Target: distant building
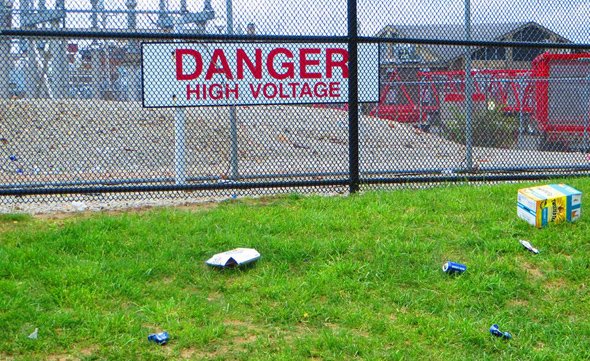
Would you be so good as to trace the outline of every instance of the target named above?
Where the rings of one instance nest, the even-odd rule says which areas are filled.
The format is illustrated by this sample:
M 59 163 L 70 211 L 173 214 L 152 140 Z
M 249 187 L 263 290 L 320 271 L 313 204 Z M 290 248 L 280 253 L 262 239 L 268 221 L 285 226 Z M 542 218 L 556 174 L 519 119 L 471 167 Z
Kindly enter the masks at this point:
M 392 67 L 409 67 L 448 70 L 463 69 L 465 64 L 466 51 L 464 46 L 417 44 L 403 44 L 395 43 L 395 38 L 437 39 L 460 40 L 465 39 L 465 31 L 464 24 L 433 24 L 429 25 L 388 25 L 378 32 L 377 36 L 392 40 L 381 45 L 381 63 L 383 70 Z M 512 23 L 472 24 L 472 39 L 486 41 L 513 41 L 567 43 L 572 41 L 535 22 L 514 22 Z M 523 69 L 530 68 L 532 60 L 547 49 L 537 48 L 482 47 L 474 49 L 470 53 L 473 69 L 499 69 L 506 68 Z

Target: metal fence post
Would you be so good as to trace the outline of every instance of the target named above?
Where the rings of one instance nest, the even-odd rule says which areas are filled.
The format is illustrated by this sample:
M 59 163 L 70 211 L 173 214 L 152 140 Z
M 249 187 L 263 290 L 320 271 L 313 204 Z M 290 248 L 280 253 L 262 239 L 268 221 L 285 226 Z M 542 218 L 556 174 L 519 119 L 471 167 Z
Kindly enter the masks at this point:
M 239 177 L 238 162 L 238 150 L 237 127 L 237 115 L 236 106 L 232 105 L 229 109 L 230 133 L 230 140 L 231 144 L 230 155 L 231 179 L 234 180 Z M 227 28 L 226 30 L 228 35 L 233 35 L 233 9 L 232 0 L 226 0 L 227 24 Z
M 519 134 L 518 143 L 522 145 L 523 135 L 525 130 L 524 127 L 525 126 L 524 121 L 523 109 L 525 102 L 525 91 L 526 87 L 524 78 L 518 81 L 520 88 L 518 93 L 516 94 L 519 98 L 517 104 L 519 104 Z
M 589 111 L 585 116 L 585 121 L 583 135 L 582 151 L 584 152 L 588 152 L 588 133 L 589 121 L 588 117 L 590 114 L 590 93 L 589 89 L 590 81 L 590 76 L 587 76 L 583 81 L 584 87 L 585 97 L 588 103 L 587 108 Z
M 465 164 L 468 171 L 472 170 L 473 164 L 472 158 L 473 136 L 472 132 L 473 104 L 473 81 L 471 73 L 471 48 L 466 45 L 465 68 L 465 105 L 466 103 L 465 113 L 466 125 L 465 123 L 466 147 L 466 159 Z M 471 40 L 471 21 L 470 0 L 465 0 L 465 27 L 466 39 L 467 41 Z
M 186 166 L 186 144 L 185 140 L 186 136 L 186 126 L 185 107 L 174 107 L 175 133 L 175 183 L 178 185 L 185 185 L 187 181 Z M 180 24 L 176 28 L 178 32 L 183 33 L 184 31 L 184 25 Z M 176 106 L 177 99 L 174 96 L 174 102 Z M 161 7 L 162 5 L 164 2 L 161 2 Z
M 359 166 L 359 152 L 358 97 L 358 66 L 357 62 L 358 58 L 357 9 L 357 5 L 356 0 L 348 0 L 348 34 L 349 68 L 348 91 L 349 115 L 349 190 L 350 194 L 358 192 L 360 183 Z
M 0 51 L 9 58 L 3 60 L 0 64 L 0 98 L 8 98 L 10 94 L 9 84 L 10 80 L 10 71 L 12 67 L 11 50 L 10 52 L 11 44 L 11 39 L 8 37 L 3 37 L 0 41 Z M 9 29 L 12 25 L 12 4 L 9 0 L 0 1 L 0 10 L 2 10 L 0 27 L 4 29 Z
M 187 177 L 186 173 L 185 128 L 185 108 L 181 107 L 176 107 L 174 112 L 175 128 L 175 177 L 177 185 L 182 185 L 186 184 Z

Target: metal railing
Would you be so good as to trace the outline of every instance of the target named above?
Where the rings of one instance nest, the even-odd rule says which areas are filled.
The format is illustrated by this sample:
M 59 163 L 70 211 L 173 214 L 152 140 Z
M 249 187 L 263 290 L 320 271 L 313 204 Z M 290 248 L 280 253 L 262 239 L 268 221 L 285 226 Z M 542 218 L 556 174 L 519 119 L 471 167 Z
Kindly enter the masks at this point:
M 502 70 L 522 71 L 518 77 L 481 78 L 479 74 L 493 69 L 472 69 L 474 49 L 493 46 L 508 49 L 540 49 L 572 53 L 585 51 L 590 44 L 552 41 L 491 40 L 469 36 L 469 7 L 465 6 L 465 38 L 439 36 L 434 38 L 399 35 L 393 39 L 380 36 L 359 36 L 357 1 L 347 1 L 346 35 L 335 36 L 234 33 L 231 10 L 226 13 L 226 33 L 204 33 L 212 10 L 190 13 L 185 9 L 135 10 L 131 1 L 128 9 L 101 9 L 94 1 L 92 9 L 67 8 L 58 1 L 54 10 L 33 9 L 33 4 L 22 0 L 19 9 L 3 8 L 0 48 L 4 49 L 0 71 L 0 195 L 9 196 L 247 189 L 255 193 L 257 189 L 345 186 L 351 194 L 360 190 L 362 185 L 476 180 L 542 179 L 562 175 L 588 175 L 588 126 L 590 106 L 576 105 L 576 119 L 565 119 L 574 93 L 580 104 L 588 92 L 587 70 L 558 77 L 536 73 L 532 60 L 526 69 L 509 67 Z M 264 49 L 286 43 L 311 44 L 347 44 L 347 106 L 313 106 L 313 102 L 291 105 L 232 105 L 180 108 L 145 108 L 142 103 L 141 45 L 154 42 L 258 43 Z M 425 61 L 379 65 L 394 75 L 413 68 L 415 79 L 382 78 L 379 104 L 359 103 L 359 45 L 368 43 L 386 45 L 395 43 L 416 46 L 445 46 L 467 55 L 459 66 L 449 61 L 443 69 L 428 70 Z M 123 32 L 100 26 L 93 14 L 130 16 Z M 131 15 L 160 16 L 150 27 L 140 29 Z M 67 27 L 68 15 L 90 15 L 83 25 Z M 458 85 L 459 91 L 452 95 L 440 85 Z M 27 23 L 23 23 L 26 12 L 37 14 Z M 490 90 L 495 83 L 508 95 Z M 192 23 L 200 26 L 189 30 L 179 25 Z M 561 62 L 583 64 L 583 58 Z M 167 16 L 173 26 L 163 26 Z M 439 78 L 427 78 L 436 71 Z

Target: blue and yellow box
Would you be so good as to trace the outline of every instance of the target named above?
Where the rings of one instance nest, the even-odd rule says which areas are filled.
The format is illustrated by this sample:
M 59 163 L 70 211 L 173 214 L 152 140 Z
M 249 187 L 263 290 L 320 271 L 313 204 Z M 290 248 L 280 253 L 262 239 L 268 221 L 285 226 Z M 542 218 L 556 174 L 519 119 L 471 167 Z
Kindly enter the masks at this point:
M 518 191 L 517 208 L 517 215 L 529 223 L 539 228 L 543 227 L 550 223 L 560 223 L 566 221 L 571 222 L 577 220 L 581 215 L 581 203 L 582 193 L 570 186 L 563 184 L 552 184 L 521 189 Z

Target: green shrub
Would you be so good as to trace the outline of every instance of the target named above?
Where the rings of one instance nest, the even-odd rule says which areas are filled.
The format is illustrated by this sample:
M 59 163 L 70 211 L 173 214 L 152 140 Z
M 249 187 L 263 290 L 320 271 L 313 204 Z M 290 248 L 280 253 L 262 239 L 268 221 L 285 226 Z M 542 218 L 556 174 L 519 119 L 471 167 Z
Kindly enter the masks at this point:
M 503 148 L 510 148 L 515 144 L 518 127 L 518 117 L 511 115 L 507 115 L 503 112 L 502 107 L 497 106 L 493 108 L 479 107 L 475 107 L 472 114 L 472 146 Z M 464 145 L 466 144 L 466 116 L 464 108 L 454 107 L 450 109 L 450 119 L 446 119 L 443 135 L 448 139 Z

